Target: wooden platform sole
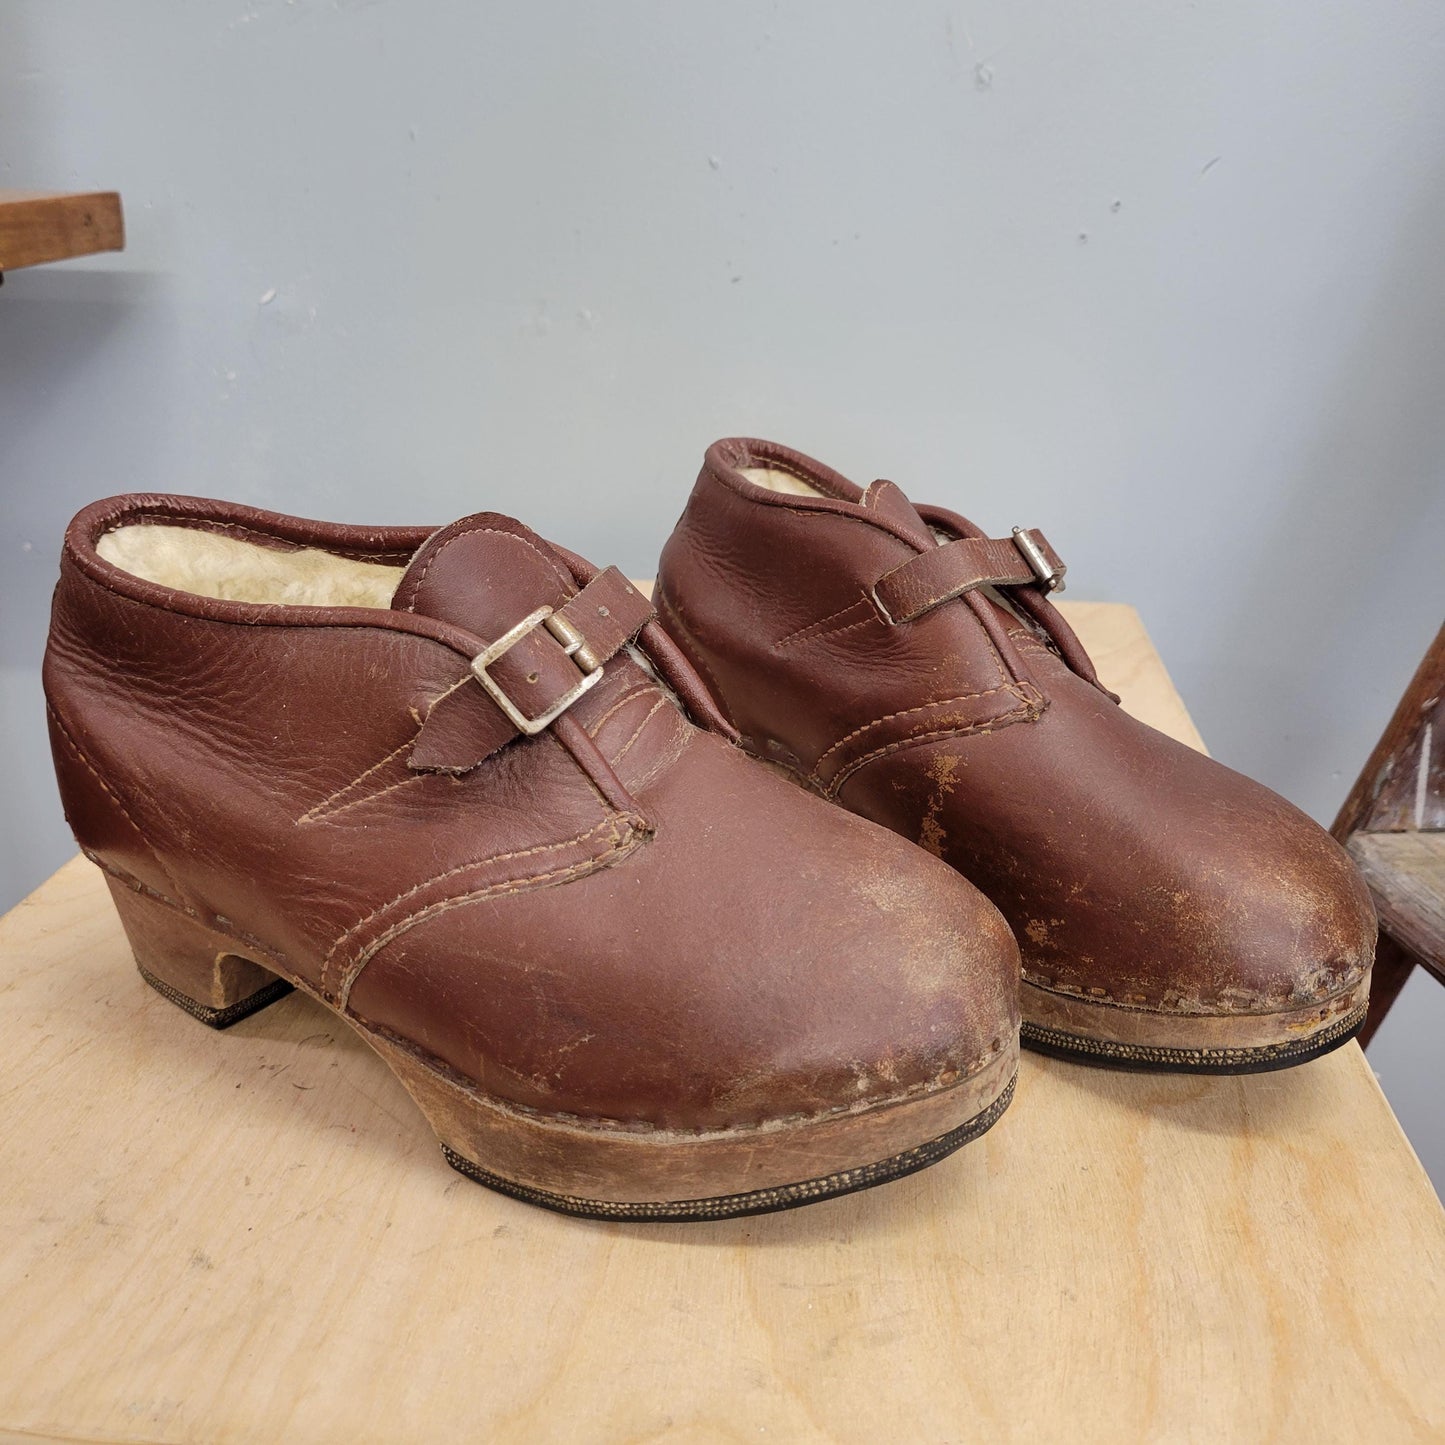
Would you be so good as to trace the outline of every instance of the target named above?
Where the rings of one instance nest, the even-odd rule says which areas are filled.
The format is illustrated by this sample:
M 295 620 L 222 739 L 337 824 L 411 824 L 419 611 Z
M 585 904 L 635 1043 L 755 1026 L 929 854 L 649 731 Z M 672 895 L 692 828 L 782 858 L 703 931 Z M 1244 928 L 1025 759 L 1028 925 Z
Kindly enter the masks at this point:
M 1024 981 L 1021 990 L 1023 1045 L 1037 1051 L 1079 1063 L 1127 1069 L 1208 1074 L 1239 1074 L 1272 1071 L 1306 1062 L 1345 1044 L 1364 1025 L 1371 977 L 1368 970 L 1354 985 L 1329 999 L 1304 1007 L 1262 1014 L 1196 1015 L 1131 1008 L 1059 993 Z
M 661 1221 L 709 1220 L 790 1208 L 886 1183 L 939 1160 L 992 1127 L 1011 1101 L 1019 1056 L 1016 1039 L 967 1078 L 901 1099 L 730 1129 L 685 1132 L 543 1115 L 485 1095 L 475 1085 L 409 1042 L 341 1014 L 396 1073 L 438 1136 L 448 1163 L 472 1179 L 518 1199 L 569 1214 L 603 1218 Z M 297 988 L 317 996 L 304 980 L 285 977 L 259 944 L 238 939 L 167 901 L 107 878 L 142 977 L 164 997 L 210 1027 L 227 1028 Z

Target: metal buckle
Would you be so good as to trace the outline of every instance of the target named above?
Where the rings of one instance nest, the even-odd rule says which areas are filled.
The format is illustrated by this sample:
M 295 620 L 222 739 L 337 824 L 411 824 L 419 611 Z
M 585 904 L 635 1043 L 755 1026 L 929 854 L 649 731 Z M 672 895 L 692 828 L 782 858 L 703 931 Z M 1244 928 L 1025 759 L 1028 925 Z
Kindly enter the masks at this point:
M 548 605 L 535 611 L 492 643 L 471 661 L 471 670 L 484 689 L 513 724 L 525 735 L 531 736 L 541 732 L 585 693 L 603 679 L 603 665 L 588 648 L 582 635 Z M 539 625 L 544 625 L 582 672 L 581 680 L 542 716 L 530 718 L 520 710 L 487 670 L 494 663 Z
M 1063 591 L 1066 568 L 1062 564 L 1057 568 L 1053 568 L 1043 553 L 1024 528 L 1014 527 L 1012 531 L 1013 540 L 1046 592 Z

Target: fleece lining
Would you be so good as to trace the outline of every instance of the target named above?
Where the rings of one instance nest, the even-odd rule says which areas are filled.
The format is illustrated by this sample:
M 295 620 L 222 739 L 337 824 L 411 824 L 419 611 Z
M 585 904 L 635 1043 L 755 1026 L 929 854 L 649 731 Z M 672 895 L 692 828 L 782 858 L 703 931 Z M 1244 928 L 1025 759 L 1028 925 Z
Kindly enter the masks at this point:
M 822 497 L 826 494 L 795 475 L 784 471 L 765 467 L 740 468 L 743 477 L 756 485 L 777 492 L 795 495 Z
M 260 546 L 231 536 L 191 527 L 148 524 L 123 526 L 101 536 L 96 551 L 106 561 L 137 577 L 172 589 L 216 599 L 262 604 L 329 607 L 346 606 L 388 608 L 406 568 L 356 560 L 313 548 L 288 549 Z

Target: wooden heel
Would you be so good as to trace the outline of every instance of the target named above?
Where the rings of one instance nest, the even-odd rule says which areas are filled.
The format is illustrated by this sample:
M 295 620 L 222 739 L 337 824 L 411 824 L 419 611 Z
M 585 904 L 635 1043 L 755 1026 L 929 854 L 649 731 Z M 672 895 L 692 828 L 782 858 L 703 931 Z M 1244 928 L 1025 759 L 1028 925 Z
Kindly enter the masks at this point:
M 108 876 L 107 883 L 142 977 L 160 994 L 211 1028 L 226 1028 L 289 993 L 293 986 L 239 951 L 239 942 L 211 929 L 178 908 Z
M 586 1120 L 524 1112 L 491 1097 L 454 1074 L 441 1071 L 413 1045 L 365 1027 L 362 1035 L 391 1067 L 435 1129 L 448 1164 L 471 1179 L 507 1195 L 563 1213 L 595 1218 L 665 1221 L 706 1220 L 761 1213 L 830 1198 L 903 1176 L 939 1160 L 987 1130 L 1009 1106 L 1018 1064 L 1018 1045 L 1012 1036 L 994 1058 L 963 1080 L 901 1101 L 780 1122 L 777 1126 L 678 1132 L 637 1132 Z

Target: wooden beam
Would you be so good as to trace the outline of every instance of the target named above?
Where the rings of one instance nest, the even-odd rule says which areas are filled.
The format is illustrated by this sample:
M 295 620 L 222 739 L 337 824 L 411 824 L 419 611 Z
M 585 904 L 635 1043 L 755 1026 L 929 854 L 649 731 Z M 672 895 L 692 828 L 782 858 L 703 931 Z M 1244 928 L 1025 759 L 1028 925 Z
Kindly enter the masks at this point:
M 1356 833 L 1347 844 L 1374 899 L 1382 933 L 1394 939 L 1445 982 L 1445 832 Z
M 1356 831 L 1375 832 L 1421 831 L 1445 828 L 1445 745 L 1436 739 L 1445 691 L 1445 627 L 1440 629 L 1330 829 L 1342 844 Z
M 73 193 L 53 193 L 0 190 L 0 272 L 96 253 L 124 249 L 124 228 L 120 198 L 117 192 Z

